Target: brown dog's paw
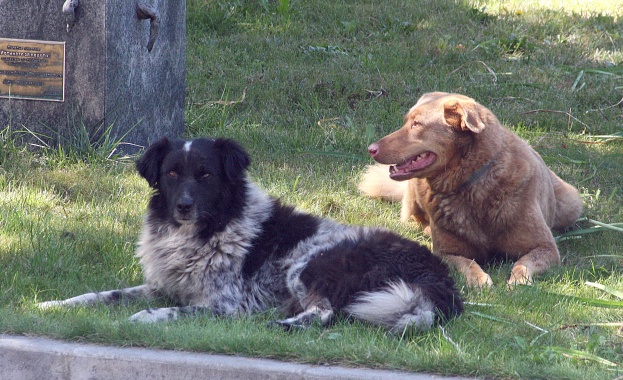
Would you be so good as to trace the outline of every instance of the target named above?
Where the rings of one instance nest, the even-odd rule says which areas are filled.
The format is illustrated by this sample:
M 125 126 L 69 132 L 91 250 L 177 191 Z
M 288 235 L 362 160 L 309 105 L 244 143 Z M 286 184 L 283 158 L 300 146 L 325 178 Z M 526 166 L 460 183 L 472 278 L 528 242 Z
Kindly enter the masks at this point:
M 447 255 L 442 255 L 443 259 L 449 264 L 455 267 L 456 270 L 464 275 L 467 285 L 473 288 L 491 288 L 493 284 L 491 277 L 473 260 L 461 256 L 446 254 Z
M 526 266 L 522 265 L 515 265 L 512 269 L 510 278 L 508 279 L 507 283 L 509 286 L 522 285 L 527 285 L 531 284 L 533 280 L 531 274 L 529 270 Z
M 493 284 L 491 277 L 485 272 L 481 270 L 475 271 L 469 270 L 466 274 L 466 281 L 468 286 L 475 288 L 492 288 Z

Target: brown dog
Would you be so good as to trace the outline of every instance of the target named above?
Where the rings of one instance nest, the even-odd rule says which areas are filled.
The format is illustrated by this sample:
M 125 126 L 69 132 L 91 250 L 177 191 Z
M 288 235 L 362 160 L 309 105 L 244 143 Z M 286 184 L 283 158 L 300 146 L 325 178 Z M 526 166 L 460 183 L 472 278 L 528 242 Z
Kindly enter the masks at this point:
M 368 151 L 376 162 L 395 166 L 374 165 L 369 168 L 359 188 L 367 195 L 392 200 L 402 199 L 401 219 L 405 221 L 413 218 L 431 234 L 434 252 L 465 274 L 467 283 L 472 286 L 492 286 L 491 277 L 478 266 L 497 257 L 506 257 L 515 261 L 508 284 L 523 284 L 531 282 L 533 276 L 560 262 L 559 252 L 550 229 L 563 229 L 572 225 L 581 213 L 582 203 L 577 190 L 562 180 L 547 168 L 540 156 L 524 141 L 502 126 L 490 110 L 464 95 L 436 92 L 423 95 L 406 115 L 403 127 L 369 146 Z

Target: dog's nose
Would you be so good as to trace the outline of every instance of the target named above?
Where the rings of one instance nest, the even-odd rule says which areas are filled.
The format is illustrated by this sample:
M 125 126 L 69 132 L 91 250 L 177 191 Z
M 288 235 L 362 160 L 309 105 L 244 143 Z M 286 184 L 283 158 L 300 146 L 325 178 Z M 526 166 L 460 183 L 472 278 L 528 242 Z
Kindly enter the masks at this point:
M 369 154 L 373 157 L 377 155 L 379 150 L 379 147 L 377 143 L 372 143 L 374 144 L 369 145 L 368 150 Z
M 176 205 L 177 210 L 181 213 L 189 213 L 193 205 L 193 200 L 191 197 L 187 196 L 182 196 L 178 201 Z

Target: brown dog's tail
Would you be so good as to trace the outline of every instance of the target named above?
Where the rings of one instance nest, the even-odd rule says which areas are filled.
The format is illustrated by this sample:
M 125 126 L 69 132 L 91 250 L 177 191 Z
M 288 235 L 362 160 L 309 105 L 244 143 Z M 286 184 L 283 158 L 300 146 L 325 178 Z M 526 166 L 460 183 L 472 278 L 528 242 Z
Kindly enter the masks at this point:
M 407 181 L 394 181 L 389 176 L 389 165 L 374 164 L 369 166 L 363 176 L 363 178 L 358 187 L 359 189 L 364 195 L 375 198 L 380 198 L 389 201 L 400 201 L 407 188 Z

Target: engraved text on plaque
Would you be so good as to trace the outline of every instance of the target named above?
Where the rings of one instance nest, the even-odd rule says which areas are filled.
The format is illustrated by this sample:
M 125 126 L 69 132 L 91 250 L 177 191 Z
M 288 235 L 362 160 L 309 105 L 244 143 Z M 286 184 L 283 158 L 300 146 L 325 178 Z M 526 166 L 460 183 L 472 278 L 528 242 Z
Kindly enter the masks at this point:
M 55 101 L 64 101 L 65 46 L 65 42 L 40 41 L 0 38 L 0 98 L 10 98 Z

